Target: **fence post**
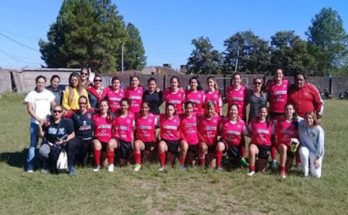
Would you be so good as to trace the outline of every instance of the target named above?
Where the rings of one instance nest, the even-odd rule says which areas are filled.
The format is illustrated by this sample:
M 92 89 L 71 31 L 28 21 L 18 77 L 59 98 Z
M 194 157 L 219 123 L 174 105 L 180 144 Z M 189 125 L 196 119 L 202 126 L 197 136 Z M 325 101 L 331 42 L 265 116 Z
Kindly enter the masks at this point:
M 164 75 L 163 78 L 163 93 L 166 88 L 166 75 Z
M 332 76 L 330 73 L 329 78 L 329 91 L 330 95 L 333 95 L 333 89 L 332 80 Z
M 223 86 L 224 92 L 223 90 L 224 94 L 224 97 L 226 97 L 226 76 L 224 73 L 223 78 Z

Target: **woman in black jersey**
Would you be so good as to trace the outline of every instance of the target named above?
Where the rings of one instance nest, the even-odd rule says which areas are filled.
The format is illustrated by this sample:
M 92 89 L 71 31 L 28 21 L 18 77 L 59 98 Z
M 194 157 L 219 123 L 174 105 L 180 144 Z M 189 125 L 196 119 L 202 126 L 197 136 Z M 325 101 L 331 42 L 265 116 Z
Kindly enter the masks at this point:
M 148 103 L 150 108 L 149 112 L 157 116 L 159 116 L 160 112 L 160 107 L 163 102 L 163 95 L 162 91 L 160 91 L 157 85 L 157 82 L 155 78 L 151 77 L 152 78 L 149 78 L 147 82 L 148 84 L 148 88 L 144 93 L 143 97 L 143 101 L 147 102 Z
M 75 112 L 72 118 L 73 123 L 76 137 L 77 146 L 76 150 L 77 154 L 77 161 L 78 165 L 84 166 L 86 162 L 87 156 L 90 151 L 91 153 L 91 147 L 93 136 L 93 132 L 94 126 L 92 118 L 92 113 L 88 111 L 87 106 L 87 104 L 88 100 L 86 96 L 80 96 L 78 102 L 79 107 L 79 111 Z

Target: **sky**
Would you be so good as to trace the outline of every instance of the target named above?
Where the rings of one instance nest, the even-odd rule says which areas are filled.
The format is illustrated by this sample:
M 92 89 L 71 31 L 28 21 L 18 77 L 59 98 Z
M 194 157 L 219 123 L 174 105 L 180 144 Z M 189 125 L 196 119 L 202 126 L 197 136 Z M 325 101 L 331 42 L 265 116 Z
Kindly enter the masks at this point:
M 281 30 L 294 30 L 296 34 L 305 39 L 305 33 L 310 25 L 313 17 L 324 7 L 330 7 L 339 13 L 344 23 L 344 27 L 348 32 L 348 0 L 214 0 L 113 0 L 117 7 L 120 15 L 124 18 L 125 23 L 131 22 L 139 29 L 144 46 L 147 59 L 147 66 L 158 66 L 168 62 L 174 68 L 179 68 L 181 64 L 186 64 L 191 53 L 194 48 L 190 41 L 201 36 L 208 37 L 216 50 L 224 51 L 223 41 L 239 31 L 252 30 L 257 36 L 269 41 L 271 36 Z M 51 24 L 55 22 L 63 0 L 1 0 L 0 15 L 0 68 L 38 68 L 46 64 L 41 59 L 38 43 L 40 39 L 47 40 L 47 32 Z

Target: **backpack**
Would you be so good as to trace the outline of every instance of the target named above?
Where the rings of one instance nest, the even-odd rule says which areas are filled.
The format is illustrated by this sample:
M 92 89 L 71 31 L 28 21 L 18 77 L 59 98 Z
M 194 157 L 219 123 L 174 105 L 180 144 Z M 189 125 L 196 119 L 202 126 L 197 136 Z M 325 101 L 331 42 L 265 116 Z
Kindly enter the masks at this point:
M 56 168 L 58 172 L 67 172 L 68 170 L 68 159 L 67 154 L 65 150 L 66 149 L 61 149 L 61 152 L 59 154 L 56 165 Z

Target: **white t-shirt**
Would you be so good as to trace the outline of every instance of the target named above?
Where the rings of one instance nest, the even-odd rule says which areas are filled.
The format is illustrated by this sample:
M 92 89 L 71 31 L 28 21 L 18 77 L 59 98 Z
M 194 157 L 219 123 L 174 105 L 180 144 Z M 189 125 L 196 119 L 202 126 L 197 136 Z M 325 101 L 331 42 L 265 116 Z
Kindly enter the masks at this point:
M 34 111 L 37 116 L 41 119 L 46 119 L 47 115 L 51 115 L 51 102 L 54 101 L 55 97 L 53 93 L 45 89 L 41 92 L 37 92 L 36 90 L 31 91 L 25 98 L 24 101 L 28 103 L 31 103 Z M 37 124 L 39 124 L 39 122 L 33 118 L 31 118 L 31 122 Z

